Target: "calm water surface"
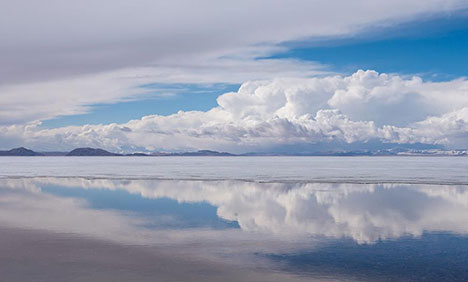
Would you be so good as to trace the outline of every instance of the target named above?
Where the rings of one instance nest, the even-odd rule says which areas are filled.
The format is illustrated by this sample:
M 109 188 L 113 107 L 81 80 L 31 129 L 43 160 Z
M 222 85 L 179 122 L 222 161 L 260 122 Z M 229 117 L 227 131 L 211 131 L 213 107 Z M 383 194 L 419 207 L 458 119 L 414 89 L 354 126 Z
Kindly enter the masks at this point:
M 407 184 L 396 181 L 392 183 L 330 183 L 293 180 L 260 182 L 247 179 L 176 180 L 78 176 L 43 176 L 21 175 L 21 170 L 17 168 L 17 174 L 9 176 L 2 167 L 4 174 L 0 181 L 0 265 L 1 281 L 468 281 L 468 186 L 455 180 L 436 184 L 432 181 Z

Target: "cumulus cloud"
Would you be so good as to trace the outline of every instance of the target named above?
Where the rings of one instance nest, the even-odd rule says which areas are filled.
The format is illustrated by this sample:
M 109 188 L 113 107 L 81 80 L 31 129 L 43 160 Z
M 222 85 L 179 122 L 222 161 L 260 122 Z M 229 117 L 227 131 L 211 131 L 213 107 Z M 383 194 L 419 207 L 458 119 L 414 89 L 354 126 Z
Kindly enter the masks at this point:
M 390 143 L 423 143 L 467 147 L 468 99 L 467 91 L 468 81 L 462 79 L 446 82 L 424 82 L 420 77 L 406 78 L 400 76 L 360 70 L 349 76 L 331 76 L 308 78 L 287 78 L 245 82 L 237 92 L 223 94 L 217 100 L 218 106 L 206 112 L 198 111 L 180 112 L 167 116 L 152 115 L 120 124 L 73 126 L 43 130 L 38 124 L 1 126 L 2 139 L 21 140 L 23 144 L 37 148 L 53 147 L 63 149 L 79 146 L 93 146 L 116 150 L 140 149 L 151 150 L 165 149 L 171 150 L 199 149 L 204 148 L 237 151 L 286 144 L 310 144 L 340 142 L 345 144 L 375 140 Z

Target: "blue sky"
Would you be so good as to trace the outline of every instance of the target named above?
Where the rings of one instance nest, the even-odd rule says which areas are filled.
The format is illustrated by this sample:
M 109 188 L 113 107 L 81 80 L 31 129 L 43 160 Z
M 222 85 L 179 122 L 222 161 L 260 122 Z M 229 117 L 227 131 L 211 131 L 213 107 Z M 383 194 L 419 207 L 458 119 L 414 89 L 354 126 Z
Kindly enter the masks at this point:
M 429 80 L 447 80 L 468 75 L 468 55 L 466 51 L 468 44 L 468 17 L 460 15 L 453 19 L 449 18 L 436 19 L 428 21 L 419 21 L 387 29 L 383 31 L 365 34 L 360 37 L 340 39 L 318 43 L 313 42 L 288 43 L 284 45 L 292 48 L 286 52 L 272 56 L 276 58 L 291 57 L 306 60 L 318 61 L 331 66 L 335 71 L 347 73 L 353 72 L 357 69 L 372 69 L 381 72 L 406 74 L 411 75 L 420 75 Z
M 318 61 L 329 66 L 334 70 L 338 72 L 348 73 L 353 72 L 357 69 L 372 69 L 381 72 L 409 75 L 420 75 L 426 79 L 439 81 L 452 79 L 468 75 L 468 52 L 466 52 L 468 44 L 468 21 L 462 26 L 456 26 L 450 29 L 433 34 L 429 33 L 425 34 L 427 28 L 411 25 L 411 27 L 423 33 L 415 37 L 401 36 L 392 38 L 376 39 L 369 38 L 360 40 L 356 39 L 328 46 L 316 46 L 293 48 L 282 54 L 276 54 L 273 58 L 296 58 L 302 60 Z M 431 27 L 431 23 L 421 23 L 427 24 Z M 386 32 L 394 32 L 393 29 Z
M 43 121 L 42 126 L 51 128 L 61 126 L 91 124 L 123 123 L 133 119 L 138 119 L 143 116 L 156 114 L 161 115 L 168 115 L 176 113 L 179 111 L 206 111 L 217 106 L 216 100 L 219 95 L 238 90 L 239 84 L 218 84 L 212 85 L 184 84 L 171 84 L 167 85 L 158 83 L 140 86 L 150 90 L 153 94 L 151 98 L 138 99 L 133 101 L 110 104 L 105 104 L 91 105 L 92 109 L 89 113 L 65 116 Z

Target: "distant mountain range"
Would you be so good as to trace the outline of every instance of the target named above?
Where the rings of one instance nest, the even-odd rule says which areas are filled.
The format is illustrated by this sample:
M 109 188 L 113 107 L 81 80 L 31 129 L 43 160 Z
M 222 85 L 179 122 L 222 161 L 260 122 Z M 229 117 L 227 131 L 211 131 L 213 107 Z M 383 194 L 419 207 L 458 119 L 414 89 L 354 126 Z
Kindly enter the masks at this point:
M 42 156 L 42 154 L 33 151 L 25 148 L 23 147 L 19 147 L 21 148 L 16 148 L 6 151 L 0 151 L 0 156 Z
M 306 153 L 256 153 L 234 154 L 226 152 L 220 152 L 209 150 L 201 150 L 192 152 L 170 153 L 163 152 L 147 153 L 140 153 L 122 154 L 114 153 L 98 148 L 77 148 L 69 152 L 38 152 L 22 147 L 0 152 L 0 156 L 158 156 L 162 157 L 167 156 L 468 156 L 468 150 L 451 150 L 433 149 L 425 150 L 403 149 L 399 148 L 373 151 L 337 151 Z
M 172 153 L 161 152 L 151 153 L 138 153 L 122 154 L 114 153 L 98 148 L 77 148 L 69 152 L 60 152 L 56 151 L 52 152 L 36 152 L 32 150 L 22 147 L 4 151 L 0 151 L 0 156 L 235 156 L 237 155 L 225 152 L 220 152 L 208 150 L 201 150 L 192 152 Z

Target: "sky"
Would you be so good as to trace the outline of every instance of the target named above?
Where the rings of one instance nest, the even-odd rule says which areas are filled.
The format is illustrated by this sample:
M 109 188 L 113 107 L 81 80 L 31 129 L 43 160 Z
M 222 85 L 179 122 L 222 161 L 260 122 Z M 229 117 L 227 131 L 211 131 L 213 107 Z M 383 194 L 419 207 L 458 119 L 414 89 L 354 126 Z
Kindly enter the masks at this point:
M 0 16 L 0 150 L 23 146 L 40 151 L 64 151 L 79 147 L 98 147 L 117 152 L 189 151 L 207 149 L 237 153 L 254 152 L 276 152 L 295 153 L 349 150 L 372 150 L 395 147 L 461 149 L 468 148 L 468 11 L 468 2 L 458 0 L 330 1 L 314 0 L 271 1 L 261 0 L 228 2 L 211 0 L 191 1 L 108 0 L 98 1 L 49 1 L 47 7 L 35 1 L 3 1 Z

